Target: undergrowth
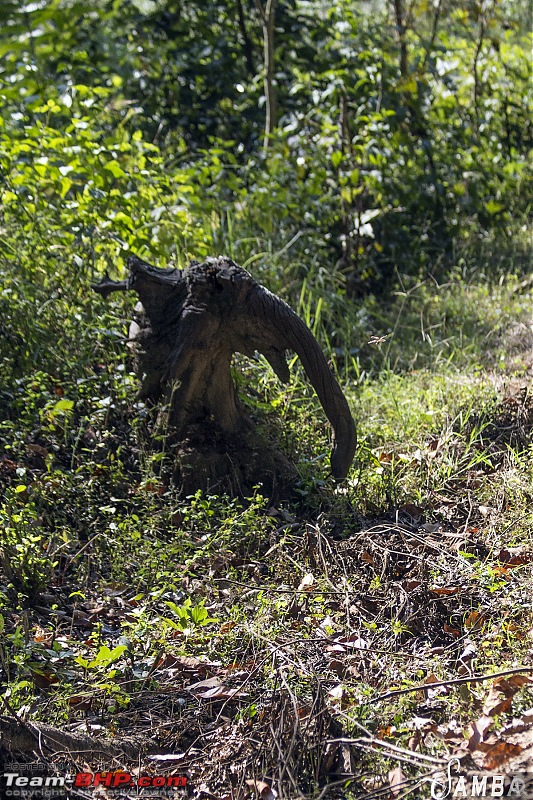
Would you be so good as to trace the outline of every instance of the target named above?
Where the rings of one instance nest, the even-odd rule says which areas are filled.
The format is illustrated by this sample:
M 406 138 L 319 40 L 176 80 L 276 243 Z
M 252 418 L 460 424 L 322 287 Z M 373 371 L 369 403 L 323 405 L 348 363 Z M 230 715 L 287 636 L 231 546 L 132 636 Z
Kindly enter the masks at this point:
M 108 312 L 96 297 L 80 302 L 81 325 L 72 314 L 57 351 L 43 355 L 41 369 L 18 377 L 4 374 L 0 477 L 3 484 L 0 605 L 3 626 L 0 652 L 6 708 L 25 717 L 66 727 L 145 737 L 146 746 L 184 753 L 180 764 L 196 786 L 209 776 L 210 786 L 243 791 L 250 774 L 270 780 L 283 796 L 318 796 L 328 784 L 331 797 L 377 797 L 398 752 L 386 745 L 419 752 L 404 769 L 405 787 L 426 797 L 423 778 L 463 747 L 487 697 L 487 684 L 467 683 L 387 698 L 388 691 L 475 674 L 488 674 L 531 663 L 531 522 L 532 481 L 529 290 L 511 277 L 497 285 L 481 282 L 422 285 L 396 298 L 386 310 L 371 299 L 352 315 L 356 352 L 331 354 L 358 424 L 359 446 L 348 481 L 336 486 L 327 475 L 329 436 L 319 404 L 294 363 L 292 385 L 281 387 L 264 361 L 236 361 L 240 391 L 251 396 L 250 412 L 271 420 L 282 447 L 297 462 L 301 478 L 290 500 L 279 504 L 261 493 L 239 500 L 209 492 L 186 497 L 166 482 L 160 443 L 149 440 L 153 415 L 136 397 L 136 381 L 123 339 L 129 304 L 115 301 Z M 494 721 L 495 732 L 532 703 L 527 682 L 508 695 L 514 698 Z M 308 296 L 298 311 L 321 337 L 316 299 Z M 53 337 L 56 317 L 44 310 L 38 323 Z M 154 707 L 148 724 L 141 720 L 147 707 Z

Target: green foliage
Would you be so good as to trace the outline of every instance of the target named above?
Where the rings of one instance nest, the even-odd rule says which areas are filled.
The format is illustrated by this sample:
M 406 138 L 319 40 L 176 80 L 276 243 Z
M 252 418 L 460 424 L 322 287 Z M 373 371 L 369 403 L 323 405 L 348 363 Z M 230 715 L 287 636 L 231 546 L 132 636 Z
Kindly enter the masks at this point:
M 341 2 L 325 12 L 311 4 L 279 4 L 276 46 L 277 86 L 280 123 L 266 159 L 260 150 L 263 110 L 258 102 L 261 89 L 261 30 L 256 8 L 241 23 L 237 5 L 218 2 L 181 8 L 166 2 L 94 4 L 89 14 L 82 4 L 5 4 L 0 23 L 4 44 L 0 89 L 3 111 L 0 132 L 3 272 L 2 317 L 23 284 L 43 283 L 41 299 L 24 292 L 20 335 L 30 340 L 36 311 L 59 289 L 66 265 L 71 286 L 103 271 L 109 261 L 119 265 L 126 249 L 156 257 L 161 264 L 223 250 L 254 266 L 260 276 L 295 300 L 305 277 L 312 290 L 326 295 L 325 317 L 332 326 L 345 312 L 338 298 L 431 274 L 441 278 L 462 253 L 490 252 L 493 265 L 523 267 L 527 246 L 524 226 L 530 206 L 532 140 L 527 33 L 519 16 L 502 2 L 482 11 L 451 3 L 446 16 L 422 2 L 412 4 L 404 35 L 406 63 L 402 62 L 396 26 L 385 5 L 372 16 Z M 6 314 L 10 349 L 20 344 Z
M 118 660 L 127 649 L 125 645 L 116 646 L 112 651 L 109 647 L 102 645 L 93 659 L 89 660 L 85 659 L 80 656 L 76 658 L 76 662 L 82 666 L 86 670 L 94 670 L 104 669 L 114 662 Z
M 181 607 L 171 601 L 166 601 L 166 604 L 176 617 L 178 621 L 167 620 L 172 626 L 181 631 L 187 632 L 195 626 L 203 627 L 211 623 L 217 622 L 217 620 L 209 617 L 208 611 L 202 603 L 193 606 L 190 598 L 186 598 Z
M 42 530 L 35 506 L 24 499 L 28 497 L 28 486 L 19 483 L 7 494 L 6 502 L 0 505 L 0 525 L 2 529 L 2 536 L 0 542 L 0 561 L 3 571 L 10 582 L 11 588 L 21 593 L 31 600 L 35 600 L 39 593 L 49 582 L 57 563 L 54 557 L 57 552 L 57 544 L 54 544 L 54 536 Z

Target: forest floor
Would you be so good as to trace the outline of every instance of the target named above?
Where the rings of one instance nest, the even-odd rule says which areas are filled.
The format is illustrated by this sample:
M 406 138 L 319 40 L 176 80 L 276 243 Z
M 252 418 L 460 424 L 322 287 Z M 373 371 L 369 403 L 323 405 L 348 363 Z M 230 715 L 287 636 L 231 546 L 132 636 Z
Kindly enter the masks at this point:
M 84 778 L 56 797 L 176 797 L 184 790 L 161 786 L 164 776 L 186 776 L 192 798 L 429 798 L 454 757 L 452 779 L 501 775 L 531 782 L 522 796 L 533 797 L 533 448 L 533 332 L 530 285 L 511 281 L 444 288 L 422 298 L 404 298 L 370 325 L 359 363 L 373 364 L 373 369 L 339 372 L 359 428 L 359 450 L 348 481 L 336 486 L 327 476 L 328 433 L 318 403 L 298 373 L 290 388 L 279 388 L 264 362 L 239 364 L 241 394 L 250 396 L 250 413 L 263 422 L 297 463 L 302 478 L 289 501 L 263 497 L 259 486 L 243 501 L 205 491 L 185 498 L 164 479 L 171 456 L 160 442 L 147 444 L 152 418 L 135 396 L 136 383 L 125 347 L 106 354 L 105 341 L 83 376 L 71 379 L 38 371 L 18 383 L 17 395 L 1 399 L 10 410 L 0 428 L 0 481 L 3 487 L 0 591 L 2 622 L 0 657 L 5 687 L 0 722 L 2 758 L 13 773 L 30 763 L 48 775 L 111 773 L 95 788 Z M 160 776 L 149 789 L 134 786 L 140 776 Z M 116 305 L 117 329 L 126 321 L 124 307 Z

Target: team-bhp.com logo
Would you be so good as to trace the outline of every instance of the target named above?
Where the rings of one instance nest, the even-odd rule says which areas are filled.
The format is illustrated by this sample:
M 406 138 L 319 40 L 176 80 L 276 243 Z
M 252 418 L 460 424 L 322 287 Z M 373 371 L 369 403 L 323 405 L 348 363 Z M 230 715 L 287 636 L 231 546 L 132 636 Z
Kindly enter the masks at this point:
M 468 777 L 452 774 L 453 769 L 457 770 L 461 767 L 459 759 L 452 758 L 447 766 L 447 773 L 440 774 L 430 781 L 431 796 L 432 800 L 443 800 L 455 798 L 515 798 L 515 800 L 533 800 L 533 775 L 529 777 L 522 775 L 473 775 Z
M 185 789 L 187 785 L 187 776 L 183 775 L 145 775 L 137 776 L 125 771 L 106 771 L 91 773 L 78 773 L 74 775 L 52 776 L 37 773 L 42 772 L 42 765 L 35 765 L 36 769 L 32 769 L 32 765 L 23 765 L 21 770 L 7 771 L 3 773 L 3 793 L 6 797 L 21 798 L 30 798 L 37 793 L 39 797 L 55 797 L 61 789 L 66 791 L 79 788 L 95 788 L 100 786 L 112 789 L 120 789 L 136 787 L 143 789 Z
M 187 777 L 182 775 L 178 776 L 144 776 L 136 777 L 127 772 L 119 771 L 115 772 L 79 773 L 74 777 L 72 785 L 77 788 L 83 788 L 101 786 L 112 788 L 136 787 L 145 788 L 185 788 L 187 784 Z

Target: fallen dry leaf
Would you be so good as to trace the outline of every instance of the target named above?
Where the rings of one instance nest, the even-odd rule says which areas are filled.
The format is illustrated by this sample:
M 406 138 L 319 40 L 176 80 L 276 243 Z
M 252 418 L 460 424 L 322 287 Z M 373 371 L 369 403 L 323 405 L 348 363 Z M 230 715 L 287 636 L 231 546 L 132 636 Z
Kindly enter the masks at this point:
M 315 581 L 313 573 L 307 573 L 302 579 L 298 587 L 298 591 L 301 591 L 309 589 L 313 586 Z
M 170 652 L 161 657 L 157 665 L 157 669 L 162 670 L 171 670 L 204 674 L 208 671 L 212 671 L 220 669 L 220 664 L 215 663 L 190 656 L 175 655 Z
M 405 777 L 400 767 L 398 766 L 388 772 L 388 778 L 391 791 L 394 796 L 398 796 L 402 790 L 404 786 L 405 782 Z
M 477 652 L 477 648 L 475 644 L 471 642 L 467 642 L 465 647 L 459 658 L 462 662 L 469 662 L 475 656 Z
M 0 458 L 0 465 L 4 471 L 16 471 L 18 467 L 17 463 L 7 458 L 6 456 L 2 455 Z
M 77 711 L 88 711 L 92 708 L 93 698 L 85 695 L 73 695 L 67 698 L 68 705 Z
M 274 800 L 277 796 L 277 792 L 271 788 L 269 784 L 264 781 L 259 780 L 255 779 L 248 779 L 245 784 L 255 791 L 256 795 L 262 799 L 260 800 Z
M 533 683 L 533 679 L 529 675 L 521 674 L 516 674 L 510 676 L 506 678 L 502 677 L 495 680 L 495 684 L 499 686 L 501 685 L 505 685 L 505 687 L 509 687 L 515 692 L 520 688 L 529 683 Z
M 182 761 L 186 757 L 187 753 L 185 752 L 179 752 L 181 753 L 162 754 L 158 754 L 146 756 L 147 760 L 151 761 L 160 762 L 173 762 Z
M 532 553 L 525 552 L 523 547 L 516 547 L 514 548 L 502 548 L 498 555 L 498 560 L 508 568 L 522 565 L 531 562 L 533 557 Z
M 362 650 L 367 650 L 369 647 L 369 643 L 364 639 L 355 634 L 356 635 L 342 636 L 336 639 L 337 643 L 342 645 L 346 648 L 350 648 Z
M 484 616 L 480 612 L 476 611 L 471 611 L 465 619 L 464 623 L 464 627 L 469 630 L 480 630 L 484 622 Z
M 428 533 L 434 533 L 438 531 L 441 527 L 441 523 L 425 523 L 420 526 L 420 529 Z
M 426 677 L 425 682 L 424 694 L 425 698 L 429 700 L 434 699 L 437 695 L 442 694 L 448 694 L 448 689 L 444 686 L 440 686 L 434 689 L 430 689 L 433 684 L 437 684 L 441 682 L 439 678 L 432 673 Z
M 469 732 L 470 734 L 467 745 L 469 752 L 474 752 L 475 750 L 482 749 L 480 746 L 484 741 L 487 732 L 493 722 L 492 718 L 484 715 L 469 727 Z
M 38 672 L 34 670 L 30 670 L 32 677 L 34 683 L 37 688 L 41 689 L 45 689 L 52 685 L 56 684 L 60 681 L 58 677 L 55 673 L 48 671 L 42 672 Z
M 328 664 L 328 668 L 333 672 L 340 678 L 344 677 L 346 671 L 346 667 L 344 663 L 338 659 L 332 658 Z
M 445 623 L 443 627 L 444 631 L 456 637 L 458 637 L 461 635 L 459 630 Z
M 405 590 L 405 591 L 409 592 L 413 591 L 417 588 L 422 585 L 422 582 L 417 580 L 407 580 L 409 581 L 404 581 L 402 585 Z
M 511 742 L 500 741 L 492 747 L 490 749 L 486 754 L 483 761 L 483 768 L 490 770 L 495 770 L 511 758 L 520 754 L 523 748 L 519 745 L 510 743 Z
M 303 720 L 308 719 L 311 715 L 313 711 L 313 706 L 309 705 L 300 705 L 297 710 L 298 717 Z
M 340 644 L 336 644 L 334 645 L 329 645 L 325 648 L 326 652 L 339 653 L 345 653 L 347 649 Z
M 399 511 L 410 515 L 411 517 L 416 518 L 422 517 L 425 513 L 425 509 L 410 503 L 400 507 Z M 417 461 L 421 459 L 421 451 L 417 450 L 413 456 L 413 458 Z
M 507 725 L 502 730 L 502 734 L 513 733 L 519 733 L 526 731 L 529 739 L 528 744 L 533 744 L 533 707 L 524 712 L 520 718 L 515 718 Z
M 340 750 L 340 744 L 333 742 L 335 743 L 328 743 L 325 748 L 321 768 L 324 775 L 329 775 L 336 766 Z
M 490 689 L 483 706 L 483 714 L 487 716 L 495 716 L 509 710 L 512 702 L 512 694 L 502 698 L 502 690 L 498 685 L 494 684 Z
M 223 634 L 227 633 L 233 629 L 236 625 L 236 623 L 234 622 L 225 622 L 220 626 L 219 630 L 219 634 Z
M 214 686 L 202 692 L 195 692 L 195 697 L 205 700 L 226 699 L 230 699 L 236 697 L 245 697 L 246 693 L 234 688 L 227 688 L 223 686 Z
M 40 456 L 45 459 L 49 454 L 49 451 L 44 447 L 37 444 L 27 444 L 27 448 L 29 452 Z
M 52 642 L 52 633 L 43 629 L 43 628 L 38 627 L 35 632 L 33 639 L 36 642 L 45 644 L 45 646 L 50 647 Z
M 189 691 L 194 693 L 198 690 L 208 689 L 221 686 L 221 681 L 219 677 L 215 676 L 208 679 L 202 681 L 196 682 L 185 687 L 184 688 L 185 691 Z

